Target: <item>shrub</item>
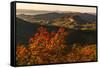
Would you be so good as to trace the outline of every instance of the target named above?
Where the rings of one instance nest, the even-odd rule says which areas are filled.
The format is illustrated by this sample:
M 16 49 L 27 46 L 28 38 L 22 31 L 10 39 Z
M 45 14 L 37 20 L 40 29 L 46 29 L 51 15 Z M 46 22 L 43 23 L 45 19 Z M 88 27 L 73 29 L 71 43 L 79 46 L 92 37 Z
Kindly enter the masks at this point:
M 94 44 L 90 45 L 86 45 L 82 46 L 78 43 L 77 45 L 76 43 L 74 44 L 73 45 L 71 49 L 67 46 L 67 42 L 65 40 L 69 34 L 70 33 L 66 32 L 64 28 L 59 28 L 58 31 L 55 32 L 51 31 L 51 32 L 46 29 L 48 28 L 43 27 L 39 27 L 41 28 L 38 28 L 37 32 L 29 39 L 29 43 L 27 47 L 25 47 L 22 43 L 21 45 L 17 45 L 16 50 L 16 61 L 17 65 L 26 65 L 39 64 L 43 64 L 58 63 L 76 62 L 89 61 L 96 61 L 96 45 Z

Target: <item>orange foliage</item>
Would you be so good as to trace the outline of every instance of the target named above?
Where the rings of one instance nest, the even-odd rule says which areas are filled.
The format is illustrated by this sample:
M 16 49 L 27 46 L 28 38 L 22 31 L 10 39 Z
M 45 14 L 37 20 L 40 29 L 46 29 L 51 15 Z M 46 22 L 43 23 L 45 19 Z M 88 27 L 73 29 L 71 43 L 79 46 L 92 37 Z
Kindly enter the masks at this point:
M 24 45 L 18 45 L 16 48 L 16 61 L 18 65 L 25 65 L 40 64 L 58 63 L 76 62 L 89 61 L 95 61 L 96 59 L 96 45 L 88 45 L 83 47 L 81 46 L 76 45 L 78 44 L 73 45 L 73 46 L 70 50 L 69 48 L 66 44 L 68 43 L 65 41 L 65 37 L 66 39 L 68 35 L 68 32 L 65 31 L 64 28 L 58 28 L 60 29 L 56 32 L 47 32 L 49 31 L 45 28 L 44 27 L 40 27 L 37 31 L 37 32 L 34 36 L 29 39 L 29 44 L 26 48 Z
M 88 46 L 88 45 L 84 47 L 80 50 L 80 53 L 82 57 L 81 56 L 81 61 L 96 61 L 96 45 L 94 45 Z
M 26 64 L 28 61 L 27 57 L 28 58 L 30 54 L 30 53 L 27 48 L 23 45 L 21 44 L 22 45 L 18 45 L 16 48 L 16 57 L 17 55 L 16 59 L 16 63 L 22 65 Z

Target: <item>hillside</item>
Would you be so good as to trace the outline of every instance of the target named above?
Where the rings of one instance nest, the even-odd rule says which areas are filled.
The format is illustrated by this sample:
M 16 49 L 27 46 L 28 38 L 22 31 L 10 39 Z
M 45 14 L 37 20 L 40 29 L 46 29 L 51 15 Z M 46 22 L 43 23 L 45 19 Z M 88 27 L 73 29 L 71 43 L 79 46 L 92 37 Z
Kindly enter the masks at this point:
M 26 45 L 28 44 L 28 42 L 29 38 L 33 36 L 37 31 L 38 28 L 42 26 L 39 24 L 27 22 L 21 19 L 17 18 L 16 19 L 16 27 L 17 25 L 16 30 L 16 42 L 17 44 L 22 43 Z M 83 44 L 92 43 L 96 43 L 96 31 L 92 30 L 94 31 L 88 31 L 90 30 L 85 31 L 81 30 L 74 30 L 70 29 L 72 30 L 65 28 L 65 31 L 69 33 L 70 33 L 68 37 L 67 39 L 66 37 L 66 40 L 68 44 L 72 44 L 76 42 L 78 43 L 82 43 L 80 44 L 85 43 Z M 41 25 L 44 27 L 48 29 L 48 31 L 56 32 L 60 27 L 54 26 L 49 26 Z

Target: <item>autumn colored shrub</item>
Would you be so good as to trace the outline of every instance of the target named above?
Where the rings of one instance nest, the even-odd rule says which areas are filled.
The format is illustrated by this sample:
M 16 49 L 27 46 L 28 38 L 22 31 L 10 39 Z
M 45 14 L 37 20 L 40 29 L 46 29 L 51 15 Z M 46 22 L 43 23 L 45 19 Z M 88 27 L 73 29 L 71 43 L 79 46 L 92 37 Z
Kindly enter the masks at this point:
M 82 48 L 81 47 L 80 55 L 81 53 L 81 57 L 80 61 L 96 61 L 96 45 L 92 45 L 88 46 L 89 45 L 85 46 Z
M 22 45 L 17 45 L 16 50 L 16 57 L 17 55 L 16 59 L 16 63 L 19 65 L 23 65 L 27 64 L 29 60 L 28 60 L 30 53 L 27 48 L 23 45 L 21 44 Z
M 92 61 L 96 61 L 96 44 L 91 44 L 93 45 L 89 44 L 91 45 L 83 45 L 85 46 L 77 45 L 73 46 L 71 51 L 68 55 L 67 53 L 67 57 L 66 61 L 69 62 L 81 62 Z
M 80 58 L 81 54 L 80 56 L 81 45 L 77 44 L 73 44 L 71 49 L 69 53 L 67 54 L 66 61 L 69 62 L 79 62 L 80 60 Z
M 19 65 L 26 65 L 41 64 L 59 63 L 75 62 L 90 61 L 95 61 L 96 59 L 96 45 L 94 44 L 90 45 L 86 45 L 82 46 L 78 43 L 79 44 L 74 43 L 76 44 L 73 44 L 71 48 L 68 47 L 67 42 L 66 40 L 65 42 L 65 40 L 69 34 L 69 33 L 65 31 L 65 29 L 61 27 L 62 28 L 60 28 L 55 32 L 46 30 L 48 29 L 46 28 L 41 26 L 41 27 L 38 28 L 36 33 L 29 39 L 29 43 L 26 48 L 22 43 L 21 45 L 17 45 L 16 50 L 16 63 Z
M 60 56 L 65 53 L 65 50 L 67 50 L 67 45 L 65 45 L 66 41 L 65 43 L 65 38 L 68 34 L 69 33 L 65 32 L 64 28 L 60 28 L 57 32 L 48 32 L 46 28 L 42 27 L 40 27 L 37 32 L 34 36 L 30 38 L 29 43 L 29 47 L 31 51 L 33 57 L 34 55 L 36 57 L 35 61 L 36 59 L 35 63 L 37 64 L 40 64 L 53 63 L 52 61 L 53 59 L 57 61 L 56 62 L 58 61 L 56 60 L 58 56 Z M 56 57 L 51 57 L 54 56 Z

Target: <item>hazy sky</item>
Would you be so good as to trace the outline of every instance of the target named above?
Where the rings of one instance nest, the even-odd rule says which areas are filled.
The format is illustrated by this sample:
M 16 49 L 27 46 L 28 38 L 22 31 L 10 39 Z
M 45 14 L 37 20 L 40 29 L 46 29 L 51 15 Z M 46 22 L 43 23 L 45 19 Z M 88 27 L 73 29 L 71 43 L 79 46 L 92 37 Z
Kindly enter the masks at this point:
M 66 6 L 56 5 L 52 5 L 38 4 L 24 3 L 17 3 L 16 5 L 16 9 L 22 9 L 33 10 L 37 10 L 50 11 L 62 11 L 66 12 L 67 11 L 76 12 L 89 13 L 96 13 L 96 7 L 87 7 L 73 6 Z

